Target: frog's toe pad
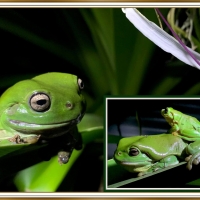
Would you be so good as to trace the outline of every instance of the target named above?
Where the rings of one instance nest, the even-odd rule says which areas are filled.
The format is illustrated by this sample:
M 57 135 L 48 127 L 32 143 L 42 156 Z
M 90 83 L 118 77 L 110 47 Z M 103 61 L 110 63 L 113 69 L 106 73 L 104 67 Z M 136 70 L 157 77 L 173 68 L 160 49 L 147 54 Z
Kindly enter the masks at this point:
M 198 165 L 200 162 L 200 157 L 198 157 L 194 159 L 193 163 L 194 165 Z
M 191 170 L 192 169 L 192 165 L 188 162 L 187 166 L 186 166 L 188 170 Z
M 185 158 L 186 163 L 187 162 L 191 159 L 192 155 L 189 155 L 189 156 Z

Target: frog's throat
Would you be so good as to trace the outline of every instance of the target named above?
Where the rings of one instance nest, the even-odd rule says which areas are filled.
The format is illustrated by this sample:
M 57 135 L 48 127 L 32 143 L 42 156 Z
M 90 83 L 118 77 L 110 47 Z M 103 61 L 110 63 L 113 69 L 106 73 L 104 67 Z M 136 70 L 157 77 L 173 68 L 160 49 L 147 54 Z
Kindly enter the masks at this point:
M 69 130 L 80 122 L 83 116 L 83 114 L 80 114 L 77 118 L 67 121 L 48 124 L 39 124 L 29 123 L 17 120 L 8 120 L 10 124 L 10 127 L 16 131 L 25 134 L 33 134 L 40 135 L 40 134 L 45 136 L 45 135 L 49 137 L 53 137 L 61 135 L 69 131 Z
M 153 165 L 154 164 L 150 164 L 142 167 L 139 167 L 134 170 L 136 172 L 144 172 L 151 168 Z
M 163 116 L 168 123 L 172 126 L 173 126 L 175 122 L 174 119 L 174 115 L 172 113 L 172 117 L 168 117 L 170 116 L 167 114 L 163 114 Z
M 153 164 L 149 161 L 143 161 L 135 163 L 131 162 L 121 161 L 119 161 L 115 159 L 116 162 L 121 165 L 128 169 L 128 168 L 132 168 L 131 172 L 132 171 L 137 172 L 143 172 L 148 170 Z

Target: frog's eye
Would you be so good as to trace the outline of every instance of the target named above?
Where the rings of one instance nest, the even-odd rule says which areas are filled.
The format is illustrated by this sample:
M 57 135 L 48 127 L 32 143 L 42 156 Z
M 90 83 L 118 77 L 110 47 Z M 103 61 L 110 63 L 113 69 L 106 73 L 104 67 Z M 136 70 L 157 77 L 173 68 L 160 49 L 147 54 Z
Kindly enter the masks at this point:
M 137 156 L 139 153 L 138 149 L 134 148 L 130 148 L 129 151 L 129 156 Z
M 48 95 L 43 93 L 37 93 L 33 95 L 32 95 L 29 102 L 30 105 L 33 110 L 39 112 L 43 112 L 48 110 L 50 106 L 50 99 Z
M 165 114 L 169 113 L 168 112 L 168 108 L 165 109 Z
M 79 78 L 78 79 L 78 84 L 81 91 L 84 87 L 84 84 L 82 80 Z

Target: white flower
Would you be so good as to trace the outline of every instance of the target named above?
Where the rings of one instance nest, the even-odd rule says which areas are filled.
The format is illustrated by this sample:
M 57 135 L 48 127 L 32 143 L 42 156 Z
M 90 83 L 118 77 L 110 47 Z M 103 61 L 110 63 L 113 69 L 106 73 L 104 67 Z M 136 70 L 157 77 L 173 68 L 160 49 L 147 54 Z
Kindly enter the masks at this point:
M 144 35 L 158 46 L 168 53 L 170 53 L 180 60 L 186 63 L 187 64 L 197 68 L 200 69 L 200 66 L 195 61 L 175 38 L 170 35 L 154 23 L 150 21 L 137 10 L 138 9 L 132 8 L 122 8 L 122 10 L 126 15 L 126 16 L 133 25 Z M 198 62 L 200 62 L 200 54 L 191 49 L 192 48 L 187 47 L 189 51 L 193 54 Z

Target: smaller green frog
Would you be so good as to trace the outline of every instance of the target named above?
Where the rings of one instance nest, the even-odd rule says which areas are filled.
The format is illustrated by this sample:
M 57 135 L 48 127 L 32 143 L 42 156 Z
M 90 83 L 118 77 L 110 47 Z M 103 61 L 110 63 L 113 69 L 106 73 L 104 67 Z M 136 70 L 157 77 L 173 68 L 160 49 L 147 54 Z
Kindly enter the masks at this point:
M 167 107 L 166 109 L 162 109 L 161 112 L 162 116 L 164 117 L 171 127 L 171 128 L 169 131 L 169 133 L 180 137 L 188 141 L 193 141 L 200 140 L 200 122 L 195 118 L 191 116 L 184 114 L 181 112 L 176 110 L 171 107 Z
M 188 162 L 187 167 L 190 171 L 192 168 L 192 164 L 198 165 L 200 161 L 200 141 L 197 141 L 190 144 L 178 137 L 171 134 L 157 134 L 159 135 L 140 136 L 136 136 L 124 138 L 120 140 L 117 148 L 114 154 L 114 159 L 116 163 L 122 166 L 130 172 L 134 173 L 138 173 L 138 176 L 142 176 L 146 174 L 151 173 L 160 169 L 175 165 L 179 163 L 179 160 L 184 160 L 184 159 Z

